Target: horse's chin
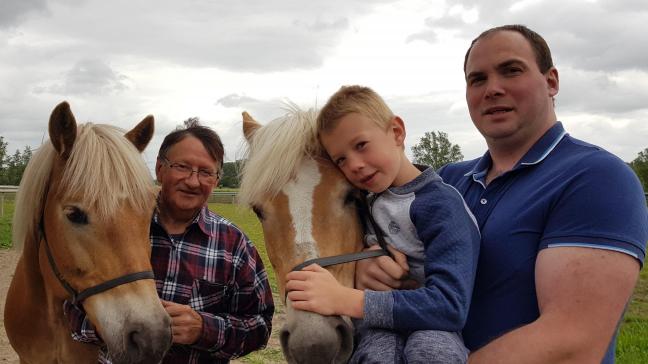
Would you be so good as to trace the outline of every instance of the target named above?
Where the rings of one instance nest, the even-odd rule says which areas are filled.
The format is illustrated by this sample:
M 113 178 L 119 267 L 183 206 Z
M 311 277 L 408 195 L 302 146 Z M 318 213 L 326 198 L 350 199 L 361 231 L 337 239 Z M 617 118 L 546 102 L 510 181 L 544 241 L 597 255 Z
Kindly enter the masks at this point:
M 109 297 L 94 300 L 93 304 L 86 308 L 89 316 L 94 322 L 98 332 L 108 349 L 108 355 L 114 364 L 155 364 L 160 363 L 172 343 L 171 320 L 156 296 L 149 302 L 136 295 L 128 295 L 117 298 Z M 128 300 L 138 301 L 125 304 Z
M 113 364 L 157 364 L 161 363 L 164 356 L 167 350 L 155 353 L 153 352 L 145 354 L 145 356 L 139 355 L 135 357 L 131 356 L 128 352 L 113 353 L 109 350 L 108 356 Z

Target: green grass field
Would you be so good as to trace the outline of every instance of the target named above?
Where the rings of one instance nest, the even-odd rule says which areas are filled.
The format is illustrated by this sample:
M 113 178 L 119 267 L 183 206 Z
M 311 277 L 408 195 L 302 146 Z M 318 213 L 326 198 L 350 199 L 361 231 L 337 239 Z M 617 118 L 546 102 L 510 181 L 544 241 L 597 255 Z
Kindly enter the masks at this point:
M 617 364 L 648 363 L 648 269 L 644 269 L 641 273 L 639 281 L 621 327 L 621 331 L 618 339 L 617 354 Z M 275 293 L 275 302 L 278 312 L 282 312 L 283 308 L 280 299 L 276 294 L 277 290 L 277 281 L 267 257 L 261 226 L 256 217 L 251 211 L 231 204 L 210 204 L 210 208 L 233 222 L 243 230 L 254 243 L 261 255 L 269 275 L 271 287 Z M 247 363 L 284 363 L 280 347 L 272 346 L 242 358 Z M 11 246 L 10 242 L 11 238 L 10 229 L 14 206 L 12 201 L 5 201 L 4 210 L 4 216 L 0 217 L 0 248 L 7 248 Z M 276 338 L 278 327 L 273 327 L 273 338 Z

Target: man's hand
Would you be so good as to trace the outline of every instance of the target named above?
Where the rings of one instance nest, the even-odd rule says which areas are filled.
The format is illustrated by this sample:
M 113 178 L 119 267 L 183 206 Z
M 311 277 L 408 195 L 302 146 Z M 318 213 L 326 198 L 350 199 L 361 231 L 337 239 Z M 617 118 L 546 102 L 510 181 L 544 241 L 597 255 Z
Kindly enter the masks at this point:
M 409 272 L 409 267 L 407 263 L 407 257 L 402 253 L 388 246 L 388 250 L 393 254 L 394 259 L 384 256 L 376 258 L 360 260 L 356 263 L 355 284 L 356 288 L 362 290 L 367 289 L 379 291 L 383 291 L 397 289 L 413 289 L 418 287 L 418 283 L 408 278 Z M 377 245 L 373 245 L 365 250 L 377 250 L 381 248 Z
M 184 305 L 169 301 L 161 300 L 162 304 L 164 308 L 172 319 L 172 327 L 173 343 L 190 345 L 195 343 L 201 335 L 203 322 L 201 314 L 199 314 L 188 305 Z
M 312 264 L 299 271 L 295 271 L 288 273 L 286 277 L 287 281 L 285 288 L 288 292 L 287 298 L 292 302 L 292 307 L 296 309 L 309 311 L 324 315 L 344 315 L 358 318 L 362 317 L 363 310 L 364 292 L 354 289 L 342 286 L 329 271 L 316 264 Z

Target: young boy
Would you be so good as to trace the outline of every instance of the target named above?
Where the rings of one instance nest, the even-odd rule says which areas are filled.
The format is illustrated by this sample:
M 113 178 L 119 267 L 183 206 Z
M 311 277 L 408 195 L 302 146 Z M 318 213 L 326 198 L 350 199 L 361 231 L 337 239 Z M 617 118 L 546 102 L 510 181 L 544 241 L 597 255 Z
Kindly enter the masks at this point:
M 464 363 L 467 359 L 467 352 L 459 334 L 465 323 L 471 298 L 481 237 L 474 219 L 456 190 L 443 182 L 432 168 L 420 170 L 409 161 L 404 152 L 405 126 L 400 117 L 394 115 L 379 95 L 369 88 L 358 86 L 345 86 L 334 94 L 320 112 L 317 125 L 319 138 L 328 155 L 354 186 L 367 191 L 373 217 L 385 235 L 386 242 L 406 255 L 410 276 L 419 283 L 419 288 L 408 290 L 380 291 L 362 291 L 340 285 L 328 271 L 316 265 L 288 274 L 286 288 L 293 307 L 326 315 L 343 315 L 362 319 L 356 327 L 358 341 L 351 362 L 438 363 Z

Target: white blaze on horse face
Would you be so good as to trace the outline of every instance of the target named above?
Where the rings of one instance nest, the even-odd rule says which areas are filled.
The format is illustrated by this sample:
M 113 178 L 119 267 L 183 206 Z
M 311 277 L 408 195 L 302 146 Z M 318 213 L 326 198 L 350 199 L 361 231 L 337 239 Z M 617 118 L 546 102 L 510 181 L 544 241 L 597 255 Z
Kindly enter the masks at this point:
M 317 164 L 314 160 L 308 159 L 303 162 L 298 171 L 296 178 L 288 183 L 282 191 L 288 198 L 289 208 L 295 233 L 295 242 L 297 251 L 302 252 L 306 255 L 304 259 L 318 258 L 319 254 L 312 235 L 313 229 L 312 218 L 313 220 L 313 195 L 315 188 L 320 183 L 321 175 Z

